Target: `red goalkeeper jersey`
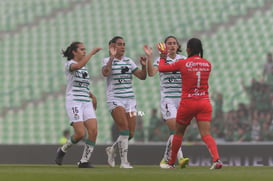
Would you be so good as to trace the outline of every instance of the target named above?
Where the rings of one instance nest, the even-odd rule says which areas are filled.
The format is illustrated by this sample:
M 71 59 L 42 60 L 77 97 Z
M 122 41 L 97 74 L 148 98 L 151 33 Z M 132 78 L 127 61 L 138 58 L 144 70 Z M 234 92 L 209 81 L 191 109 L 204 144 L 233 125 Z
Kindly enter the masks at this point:
M 209 98 L 208 91 L 209 87 L 208 82 L 211 70 L 211 63 L 207 60 L 196 55 L 185 59 L 181 60 L 174 62 L 176 63 L 169 64 L 165 64 L 165 59 L 161 58 L 160 60 L 159 67 L 158 67 L 160 72 L 171 72 L 180 71 L 182 79 L 182 93 L 181 97 L 182 99 L 191 98 L 198 99 L 205 98 Z

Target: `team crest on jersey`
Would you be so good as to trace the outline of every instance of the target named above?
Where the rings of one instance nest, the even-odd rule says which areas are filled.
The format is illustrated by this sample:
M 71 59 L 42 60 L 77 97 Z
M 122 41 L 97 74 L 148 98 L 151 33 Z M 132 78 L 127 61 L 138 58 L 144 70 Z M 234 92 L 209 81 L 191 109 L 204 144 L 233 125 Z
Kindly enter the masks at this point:
M 82 71 L 82 77 L 85 78 L 89 75 L 88 74 L 85 70 L 83 73 Z
M 121 69 L 121 73 L 124 74 L 129 71 L 129 68 L 126 66 L 122 66 Z

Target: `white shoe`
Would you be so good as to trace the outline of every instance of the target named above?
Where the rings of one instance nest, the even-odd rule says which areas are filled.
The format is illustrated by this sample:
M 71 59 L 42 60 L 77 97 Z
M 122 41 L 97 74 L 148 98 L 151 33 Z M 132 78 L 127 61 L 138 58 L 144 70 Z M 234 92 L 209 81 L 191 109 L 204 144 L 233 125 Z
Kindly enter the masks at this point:
M 131 166 L 129 162 L 125 163 L 122 163 L 120 166 L 120 168 L 133 168 L 133 166 Z
M 174 169 L 175 167 L 175 165 L 173 165 L 165 164 L 164 166 L 163 164 L 161 168 L 164 169 Z
M 168 161 L 167 161 L 163 158 L 160 163 L 160 168 L 166 168 L 168 165 Z
M 110 146 L 111 147 L 107 147 L 105 150 L 108 157 L 108 161 L 107 159 L 108 162 L 108 165 L 111 167 L 115 167 L 115 152 L 114 148 Z
M 219 160 L 217 160 L 217 161 L 213 163 L 210 169 L 212 170 L 215 169 L 221 169 L 223 165 L 223 163 Z

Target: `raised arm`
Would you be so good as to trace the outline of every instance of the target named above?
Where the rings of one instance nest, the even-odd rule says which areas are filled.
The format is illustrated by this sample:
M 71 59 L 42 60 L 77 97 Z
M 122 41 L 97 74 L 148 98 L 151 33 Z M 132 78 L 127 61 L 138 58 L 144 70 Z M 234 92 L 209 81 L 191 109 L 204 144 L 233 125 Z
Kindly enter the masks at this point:
M 166 63 L 166 58 L 160 58 L 159 67 L 158 65 L 158 70 L 161 72 L 170 72 L 179 71 L 179 64 L 180 62 L 178 61 L 171 64 L 166 64 L 165 61 Z
M 102 49 L 101 47 L 97 47 L 95 48 L 87 55 L 80 61 L 76 64 L 71 64 L 70 69 L 71 71 L 78 70 L 85 66 L 89 60 L 90 60 L 93 55 L 94 55 Z
M 146 66 L 147 58 L 148 57 L 142 56 L 140 58 L 140 62 L 142 67 L 141 71 L 140 69 L 135 70 L 133 74 L 137 77 L 142 80 L 145 80 L 147 76 Z
M 110 45 L 109 51 L 110 55 L 110 58 L 106 65 L 102 67 L 102 72 L 103 76 L 107 77 L 108 76 L 111 74 L 112 70 L 112 63 L 117 52 L 117 51 L 114 45 Z
M 158 71 L 158 67 L 157 66 L 153 66 L 152 57 L 152 48 L 150 47 L 147 46 L 149 45 L 144 45 L 144 52 L 146 53 L 147 57 L 147 65 L 148 75 L 151 77 L 155 75 Z
M 156 46 L 160 53 L 160 60 L 159 64 L 158 69 L 160 72 L 169 72 L 178 71 L 179 69 L 178 62 L 177 62 L 170 64 L 166 64 L 167 52 L 166 46 L 165 43 L 158 43 Z

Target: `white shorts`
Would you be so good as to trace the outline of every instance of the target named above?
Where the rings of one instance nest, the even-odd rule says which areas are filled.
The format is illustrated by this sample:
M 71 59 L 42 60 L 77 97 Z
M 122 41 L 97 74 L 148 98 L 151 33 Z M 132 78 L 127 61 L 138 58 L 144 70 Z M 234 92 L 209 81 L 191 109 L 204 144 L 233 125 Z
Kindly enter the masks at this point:
M 178 98 L 165 98 L 161 99 L 161 113 L 164 120 L 176 118 L 177 111 L 180 103 L 180 100 L 182 99 Z
M 136 99 L 122 99 L 114 98 L 116 99 L 109 100 L 107 101 L 108 107 L 110 112 L 112 112 L 113 109 L 119 106 L 123 107 L 126 111 L 127 112 L 136 112 Z
M 89 119 L 96 119 L 96 115 L 94 110 L 92 102 L 85 102 L 71 101 L 67 101 L 66 104 L 66 109 L 69 119 L 70 122 L 72 123 L 76 122 L 85 121 Z

